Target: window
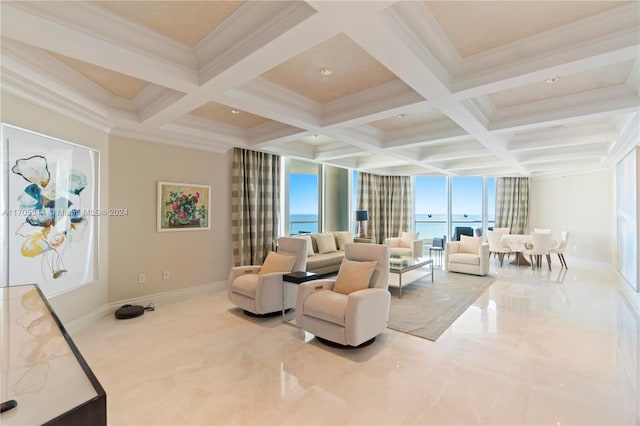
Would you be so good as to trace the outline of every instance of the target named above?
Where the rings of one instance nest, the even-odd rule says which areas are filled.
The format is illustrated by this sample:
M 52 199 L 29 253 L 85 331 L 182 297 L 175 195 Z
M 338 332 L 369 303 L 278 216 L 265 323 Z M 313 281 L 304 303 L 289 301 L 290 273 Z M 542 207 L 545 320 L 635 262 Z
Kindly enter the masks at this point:
M 289 163 L 288 184 L 289 189 L 288 222 L 288 230 L 289 234 L 307 233 L 317 233 L 319 229 L 319 164 L 291 159 Z
M 448 234 L 447 231 L 447 177 L 416 177 L 415 184 L 415 219 L 416 217 L 415 231 L 419 233 L 419 238 L 426 238 L 441 237 Z
M 454 177 L 452 180 L 451 224 L 450 235 L 454 235 L 454 231 L 456 227 L 470 227 L 474 229 L 483 227 L 483 181 L 481 177 Z
M 422 238 L 429 238 L 446 236 L 449 241 L 454 233 L 455 227 L 462 226 L 482 229 L 484 236 L 486 227 L 493 227 L 495 223 L 495 177 L 454 177 L 450 178 L 442 177 L 415 177 L 415 228 Z M 448 208 L 449 202 L 447 195 L 450 190 L 450 209 Z

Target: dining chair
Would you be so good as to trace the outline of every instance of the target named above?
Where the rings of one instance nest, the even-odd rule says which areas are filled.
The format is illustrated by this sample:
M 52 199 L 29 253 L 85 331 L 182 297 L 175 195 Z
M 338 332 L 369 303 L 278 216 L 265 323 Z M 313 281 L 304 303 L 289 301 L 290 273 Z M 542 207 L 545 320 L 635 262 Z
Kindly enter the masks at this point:
M 568 242 L 569 232 L 565 231 L 561 231 L 561 240 L 558 246 L 550 249 L 548 253 L 556 253 L 558 256 L 562 267 L 568 269 L 564 256 L 564 252 L 566 248 Z
M 501 239 L 503 233 L 498 231 L 487 231 L 487 235 L 489 246 L 489 252 L 498 255 L 500 266 L 502 268 L 504 259 L 504 255 L 512 253 L 512 251 L 510 247 L 504 245 Z
M 549 252 L 550 248 L 551 240 L 551 234 L 544 232 L 534 232 L 532 235 L 532 247 L 523 251 L 523 255 L 528 255 L 530 258 L 532 269 L 535 269 L 536 266 L 541 267 L 541 261 L 542 255 L 546 255 L 548 266 L 549 271 L 551 271 L 551 261 Z M 534 256 L 535 258 L 535 266 L 534 265 Z

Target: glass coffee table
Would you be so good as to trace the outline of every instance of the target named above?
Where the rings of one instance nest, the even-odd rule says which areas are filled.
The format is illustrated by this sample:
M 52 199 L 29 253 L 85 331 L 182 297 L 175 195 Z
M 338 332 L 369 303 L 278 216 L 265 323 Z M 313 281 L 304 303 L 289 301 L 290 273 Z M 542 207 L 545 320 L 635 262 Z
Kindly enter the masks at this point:
M 417 258 L 401 256 L 390 256 L 390 272 L 393 273 L 398 274 L 399 292 L 399 298 L 402 298 L 402 275 L 407 272 L 425 267 L 426 266 L 430 265 L 431 280 L 433 283 L 434 277 L 433 259 L 425 257 L 421 257 Z

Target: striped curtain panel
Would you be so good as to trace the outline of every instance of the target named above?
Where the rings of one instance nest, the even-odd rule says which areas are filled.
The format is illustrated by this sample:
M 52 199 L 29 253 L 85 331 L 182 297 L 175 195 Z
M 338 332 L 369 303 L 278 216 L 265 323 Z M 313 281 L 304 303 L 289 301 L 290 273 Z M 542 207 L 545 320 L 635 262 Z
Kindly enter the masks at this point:
M 278 231 L 280 204 L 280 160 L 279 156 L 237 148 L 233 149 L 231 192 L 232 204 L 232 242 L 234 262 L 236 266 L 262 264 L 269 251 L 274 250 Z
M 528 227 L 529 205 L 529 178 L 525 177 L 496 177 L 495 227 L 509 227 L 512 234 L 526 234 Z
M 412 201 L 413 193 L 410 176 L 382 176 L 359 172 L 357 185 L 358 191 L 358 210 L 367 210 L 369 214 L 369 220 L 366 224 L 366 235 L 378 243 L 382 243 L 386 237 L 396 237 L 403 231 L 409 231 L 412 226 Z

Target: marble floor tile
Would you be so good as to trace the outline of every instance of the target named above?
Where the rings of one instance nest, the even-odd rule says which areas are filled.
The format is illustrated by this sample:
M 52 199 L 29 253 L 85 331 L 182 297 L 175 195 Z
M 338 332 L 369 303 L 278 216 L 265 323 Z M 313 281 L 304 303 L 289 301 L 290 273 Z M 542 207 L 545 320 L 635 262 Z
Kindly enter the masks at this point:
M 227 293 L 222 289 L 200 297 L 157 305 L 155 310 L 133 320 L 119 321 L 109 316 L 73 335 L 74 341 L 107 392 L 109 425 L 468 425 L 485 424 L 582 425 L 586 424 L 631 425 L 640 423 L 639 387 L 640 383 L 640 325 L 637 295 L 626 290 L 626 285 L 610 265 L 568 258 L 571 269 L 538 270 L 506 264 L 501 268 L 493 258 L 490 273 L 496 277 L 495 283 L 434 342 L 388 329 L 369 347 L 351 350 L 327 347 L 305 332 L 282 323 L 280 317 L 261 319 L 247 317 L 227 300 Z

